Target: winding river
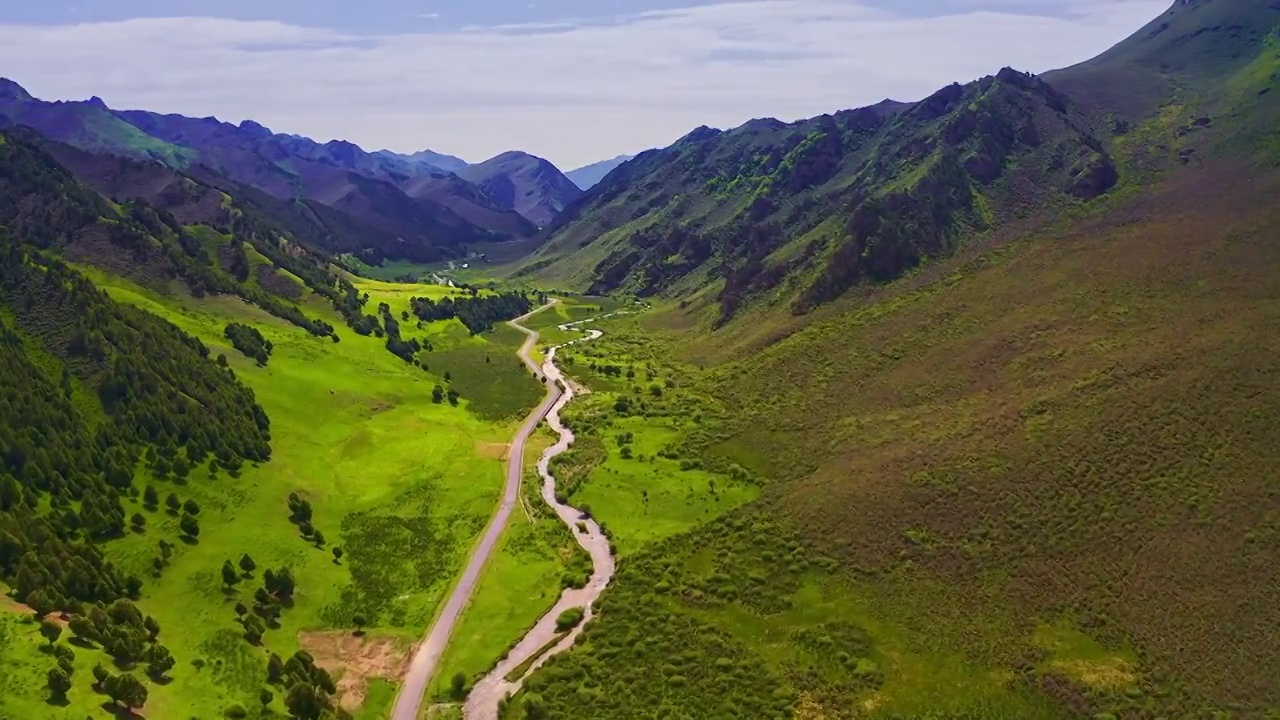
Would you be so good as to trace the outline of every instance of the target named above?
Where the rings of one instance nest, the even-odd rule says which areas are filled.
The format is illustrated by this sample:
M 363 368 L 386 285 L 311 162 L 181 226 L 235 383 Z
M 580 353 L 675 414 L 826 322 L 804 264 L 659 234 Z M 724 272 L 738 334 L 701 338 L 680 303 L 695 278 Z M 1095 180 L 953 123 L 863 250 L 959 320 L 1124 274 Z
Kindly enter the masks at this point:
M 521 321 L 554 305 L 554 301 L 509 323 L 528 336 L 517 354 L 529 369 L 546 380 L 547 396 L 527 417 L 513 439 L 508 458 L 503 498 L 451 595 L 412 658 L 391 715 L 391 720 L 417 720 L 428 684 L 437 667 L 462 612 L 473 595 L 484 567 L 492 554 L 519 499 L 524 450 L 528 438 L 544 417 L 560 439 L 543 453 L 536 465 L 542 480 L 542 495 L 592 558 L 593 572 L 585 588 L 565 590 L 554 607 L 515 645 L 501 662 L 474 686 L 463 709 L 465 720 L 496 720 L 502 698 L 519 690 L 525 679 L 552 656 L 570 648 L 593 615 L 593 605 L 613 575 L 615 565 L 608 542 L 598 524 L 573 507 L 556 501 L 556 482 L 548 467 L 552 458 L 566 451 L 575 439 L 572 432 L 561 422 L 559 413 L 575 396 L 574 390 L 554 361 L 558 349 L 602 337 L 600 330 L 587 330 L 585 337 L 558 345 L 548 351 L 540 368 L 531 356 L 539 334 L 521 325 Z M 539 652 L 560 635 L 555 625 L 559 615 L 569 608 L 583 608 L 584 620 L 540 656 Z M 617 314 L 611 314 L 559 326 L 564 331 Z M 536 657 L 515 681 L 506 680 L 513 670 Z
M 590 555 L 593 566 L 592 576 L 582 589 L 566 589 L 552 609 L 541 617 L 535 626 L 512 648 L 504 659 L 474 686 L 463 708 L 464 720 L 497 720 L 499 705 L 503 698 L 518 691 L 526 678 L 553 656 L 566 650 L 573 645 L 585 625 L 593 617 L 593 605 L 613 576 L 615 565 L 608 540 L 595 520 L 583 516 L 582 511 L 556 500 L 556 481 L 549 469 L 550 460 L 569 449 L 575 436 L 561 421 L 559 413 L 576 396 L 573 388 L 555 364 L 555 355 L 560 348 L 597 339 L 604 334 L 592 328 L 585 337 L 552 347 L 547 353 L 541 369 L 549 384 L 557 386 L 560 392 L 546 416 L 547 423 L 559 436 L 559 440 L 542 454 L 537 465 L 542 482 L 542 497 L 571 530 L 579 543 Z M 585 611 L 583 620 L 553 646 L 538 654 L 560 635 L 555 622 L 560 614 L 572 608 L 581 608 Z M 536 657 L 519 677 L 509 681 L 506 676 Z M 605 316 L 559 326 L 562 331 L 610 316 Z

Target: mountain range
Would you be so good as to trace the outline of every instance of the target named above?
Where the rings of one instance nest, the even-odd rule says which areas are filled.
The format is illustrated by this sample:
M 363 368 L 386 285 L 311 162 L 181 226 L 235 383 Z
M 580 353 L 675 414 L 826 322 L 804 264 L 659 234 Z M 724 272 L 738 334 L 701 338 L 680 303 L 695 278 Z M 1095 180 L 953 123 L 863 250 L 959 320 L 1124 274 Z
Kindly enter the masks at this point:
M 331 237 L 327 250 L 359 251 L 365 260 L 376 263 L 387 257 L 424 262 L 462 255 L 470 245 L 526 239 L 581 192 L 548 161 L 512 151 L 473 167 L 458 158 L 425 150 L 408 156 L 384 151 L 370 153 L 341 139 L 322 144 L 302 136 L 276 133 L 250 119 L 237 124 L 217 120 L 136 110 L 114 111 L 97 97 L 81 102 L 46 102 L 36 99 L 11 79 L 0 83 L 0 122 L 29 126 L 46 137 L 83 150 L 163 163 L 170 168 L 194 175 L 212 173 L 263 192 L 280 201 L 308 206 L 324 205 L 342 215 L 335 220 L 333 213 L 312 214 L 322 236 Z
M 362 717 L 385 716 L 396 693 L 383 681 L 355 691 L 352 652 L 387 653 L 431 622 L 497 503 L 505 438 L 544 390 L 511 355 L 526 336 L 496 322 L 526 313 L 535 302 L 522 288 L 557 288 L 558 301 L 522 321 L 545 334 L 529 342 L 586 389 L 559 406 L 575 444 L 543 470 L 608 540 L 617 568 L 589 614 L 549 614 L 573 648 L 528 665 L 502 716 L 610 720 L 776 718 L 1272 719 L 1280 705 L 1280 345 L 1280 1 L 1179 0 L 1100 57 L 1040 75 L 1009 67 L 905 101 L 893 100 L 792 122 L 760 118 L 728 130 L 699 126 L 671 145 L 564 174 L 530 154 L 506 153 L 478 165 L 428 151 L 407 155 L 274 133 L 260 125 L 111 109 L 100 100 L 47 104 L 6 80 L 0 87 L 0 368 L 0 507 L 0 580 L 21 611 L 0 616 L 0 653 L 15 679 L 0 696 L 0 716 L 70 718 L 121 707 L 119 669 L 152 676 L 147 717 L 247 716 L 246 706 L 321 718 L 340 693 Z M 531 502 L 486 567 L 430 691 L 438 703 L 461 703 L 564 588 L 596 581 L 568 526 Z M 433 261 L 496 247 L 490 288 L 375 282 L 344 270 L 340 256 Z M 38 631 L 29 613 L 72 613 L 73 655 L 53 622 Z M 579 335 L 561 328 L 607 315 L 589 342 L 544 352 Z M 310 663 L 340 669 L 339 684 Z
M 623 154 L 607 160 L 599 161 L 567 172 L 564 174 L 582 190 L 587 190 L 599 182 L 615 168 L 636 156 Z

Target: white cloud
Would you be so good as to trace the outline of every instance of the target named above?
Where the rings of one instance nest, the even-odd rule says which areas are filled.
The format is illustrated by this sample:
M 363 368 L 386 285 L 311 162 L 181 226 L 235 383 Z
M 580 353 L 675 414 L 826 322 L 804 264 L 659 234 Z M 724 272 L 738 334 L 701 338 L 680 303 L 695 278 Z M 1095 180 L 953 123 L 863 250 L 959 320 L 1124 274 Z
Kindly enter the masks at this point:
M 884 98 L 917 99 L 950 82 L 971 80 L 1009 65 L 1039 73 L 1096 55 L 1164 10 L 1169 0 L 1078 0 L 1069 18 L 962 9 L 934 18 L 909 18 L 844 0 L 761 0 L 640 14 L 606 25 L 549 25 L 354 37 L 332 30 L 206 18 L 147 19 L 44 28 L 0 25 L 0 69 L 40 98 L 73 99 L 99 95 L 114 107 L 217 116 L 230 121 L 252 118 L 275 130 L 408 151 L 429 147 L 477 160 L 514 147 L 541 154 L 566 167 L 668 143 L 700 124 L 729 128 L 753 117 L 797 118 L 873 103 Z

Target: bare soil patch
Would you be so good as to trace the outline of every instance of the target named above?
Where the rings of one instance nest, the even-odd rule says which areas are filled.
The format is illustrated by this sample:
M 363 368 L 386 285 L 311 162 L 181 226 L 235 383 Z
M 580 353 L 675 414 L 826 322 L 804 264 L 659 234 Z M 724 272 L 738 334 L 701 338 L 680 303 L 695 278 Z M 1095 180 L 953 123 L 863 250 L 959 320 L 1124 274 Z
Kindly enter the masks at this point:
M 476 443 L 476 453 L 481 457 L 490 459 L 505 460 L 508 458 L 510 450 L 510 443 L 486 442 L 481 441 Z
M 381 678 L 394 681 L 399 679 L 406 671 L 412 648 L 402 644 L 394 638 L 357 636 L 347 631 L 300 632 L 300 645 L 315 658 L 316 664 L 331 673 L 335 678 L 341 707 L 349 711 L 359 708 L 363 703 L 369 680 L 373 678 Z

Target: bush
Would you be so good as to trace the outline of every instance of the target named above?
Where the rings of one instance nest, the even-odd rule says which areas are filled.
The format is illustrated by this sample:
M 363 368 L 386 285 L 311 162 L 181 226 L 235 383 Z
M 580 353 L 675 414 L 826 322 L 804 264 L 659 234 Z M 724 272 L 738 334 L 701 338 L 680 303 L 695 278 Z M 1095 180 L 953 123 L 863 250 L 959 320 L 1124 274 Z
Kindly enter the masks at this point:
M 559 615 L 556 621 L 557 630 L 563 632 L 568 631 L 579 625 L 585 616 L 585 611 L 581 608 L 570 608 Z

